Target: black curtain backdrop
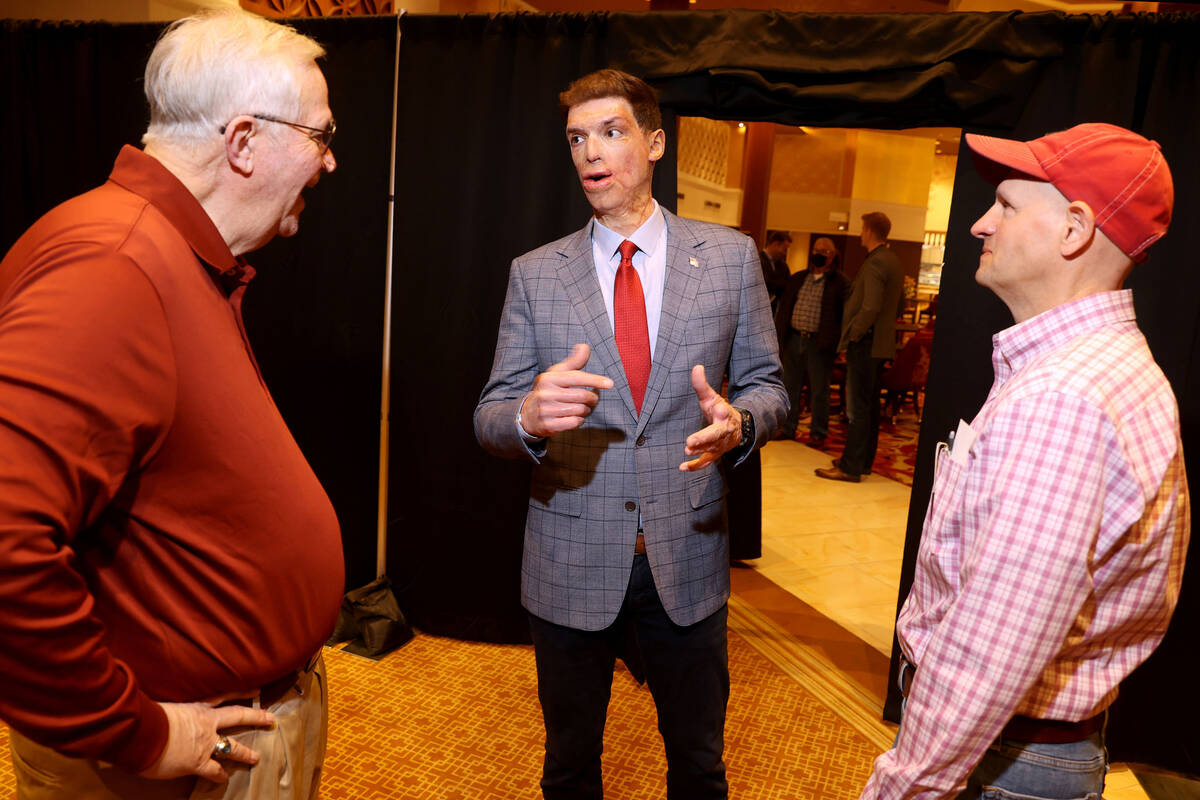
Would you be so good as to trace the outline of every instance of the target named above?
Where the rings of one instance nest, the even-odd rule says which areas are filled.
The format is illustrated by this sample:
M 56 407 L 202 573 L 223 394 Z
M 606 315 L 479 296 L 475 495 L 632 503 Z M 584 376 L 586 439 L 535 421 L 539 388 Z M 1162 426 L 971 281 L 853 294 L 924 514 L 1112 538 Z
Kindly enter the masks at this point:
M 495 641 L 528 641 L 527 624 L 519 603 L 520 560 L 529 476 L 527 464 L 490 457 L 476 444 L 471 417 L 491 364 L 510 261 L 517 255 L 583 227 L 590 215 L 568 152 L 556 95 L 574 78 L 608 64 L 603 16 L 521 14 L 496 17 L 405 16 L 401 22 L 398 158 L 390 464 L 389 503 L 389 570 L 403 606 L 416 625 L 435 633 Z M 655 194 L 666 206 L 674 208 L 674 170 L 662 169 L 656 172 Z M 674 137 L 669 137 L 666 163 L 674 164 Z
M 380 408 L 388 205 L 388 171 L 397 29 L 394 17 L 350 17 L 295 20 L 295 27 L 319 41 L 328 51 L 323 64 L 338 130 L 332 147 L 339 167 L 304 194 L 307 204 L 297 236 L 275 240 L 248 258 L 258 271 L 243 305 L 247 329 L 266 380 L 285 419 L 334 504 L 341 525 L 348 589 L 362 585 L 375 577 L 378 518 Z
M 324 44 L 329 54 L 323 65 L 339 130 L 333 146 L 339 168 L 306 193 L 307 206 L 297 237 L 277 240 L 247 257 L 259 273 L 247 293 L 243 312 L 254 351 L 281 412 L 329 494 L 341 521 L 349 587 L 374 578 L 379 437 L 387 186 L 396 26 L 394 17 L 301 20 L 295 25 Z M 122 144 L 138 145 L 149 119 L 141 83 L 145 64 L 162 24 L 42 23 L 0 21 L 0 129 L 7 131 L 11 143 L 0 149 L 0 252 L 5 252 L 31 223 L 56 204 L 104 182 Z
M 138 144 L 149 117 L 141 87 L 145 63 L 161 25 L 60 24 L 0 20 L 0 128 L 8 133 L 9 146 L 0 149 L 0 250 L 6 251 L 33 221 L 57 204 L 106 180 L 119 149 L 125 144 Z
M 1192 267 L 1186 231 L 1200 212 L 1200 200 L 1193 188 L 1198 167 L 1193 138 L 1197 121 L 1200 18 L 1190 14 L 1089 17 L 1045 14 L 820 16 L 731 12 L 687 15 L 662 23 L 680 31 L 678 40 L 632 17 L 612 22 L 614 49 L 626 53 L 626 66 L 652 79 L 662 89 L 664 102 L 678 113 L 798 124 L 892 128 L 941 125 L 1018 138 L 1031 138 L 1085 121 L 1107 121 L 1137 130 L 1161 143 L 1177 182 L 1174 233 L 1157 245 L 1127 283 L 1135 292 L 1139 323 L 1179 399 L 1185 452 L 1197 452 L 1197 415 L 1198 277 Z M 930 488 L 934 445 L 962 418 L 971 419 L 991 385 L 990 336 L 1013 322 L 1005 306 L 973 281 L 980 245 L 968 234 L 971 223 L 990 205 L 993 188 L 978 176 L 964 146 L 957 170 L 935 342 L 912 498 L 898 608 L 909 590 Z M 1124 685 L 1110 725 L 1110 749 L 1117 760 L 1142 761 L 1190 772 L 1200 771 L 1200 736 L 1190 722 L 1200 710 L 1200 691 L 1187 647 L 1199 614 L 1193 549 L 1180 603 L 1164 644 Z M 899 697 L 892 681 L 885 716 L 897 720 Z M 1196 486 L 1194 460 L 1189 471 Z
M 814 125 L 900 128 L 935 125 L 1029 138 L 1084 121 L 1110 121 L 1142 131 L 1162 142 L 1178 184 L 1177 229 L 1196 213 L 1188 178 L 1198 170 L 1189 145 L 1197 103 L 1195 42 L 1200 26 L 1193 15 L 1070 17 L 1055 13 L 839 16 L 731 11 L 536 17 L 404 18 L 400 94 L 422 115 L 461 120 L 465 130 L 408 131 L 401 144 L 415 162 L 409 177 L 430 192 L 453 161 L 464 179 L 443 190 L 442 203 L 410 199 L 412 214 L 430 206 L 452 208 L 456 219 L 428 213 L 404 225 L 438 245 L 422 245 L 417 262 L 453 255 L 447 268 L 467 273 L 459 280 L 432 282 L 438 308 L 456 308 L 448 292 L 466 291 L 463 312 L 421 311 L 432 292 L 423 284 L 410 301 L 413 319 L 396 323 L 413 334 L 451 328 L 469 331 L 453 355 L 465 363 L 438 415 L 427 451 L 444 452 L 391 483 L 393 537 L 409 542 L 395 551 L 411 572 L 416 603 L 433 602 L 419 617 L 449 627 L 480 625 L 478 591 L 493 597 L 498 621 L 517 590 L 516 562 L 527 476 L 523 467 L 471 454 L 470 411 L 489 366 L 509 257 L 576 228 L 586 216 L 560 137 L 552 96 L 575 76 L 598 66 L 616 66 L 641 75 L 654 83 L 669 114 Z M 933 444 L 961 417 L 972 418 L 991 384 L 990 336 L 1012 322 L 1005 307 L 972 281 L 979 246 L 968 234 L 970 223 L 988 207 L 991 191 L 964 157 L 959 163 L 934 357 L 910 516 L 900 599 L 907 593 L 930 485 Z M 1196 622 L 1195 591 L 1188 585 L 1167 640 L 1155 657 L 1126 683 L 1109 732 L 1114 757 L 1195 771 L 1198 742 L 1189 722 L 1200 703 L 1180 632 Z M 1160 243 L 1133 279 L 1142 327 L 1181 401 L 1186 449 L 1193 449 L 1196 428 L 1191 355 L 1196 349 L 1197 311 L 1183 236 L 1177 233 Z M 427 374 L 445 354 L 423 349 L 407 369 L 393 372 L 397 389 L 413 374 Z M 503 635 L 520 621 L 516 617 L 483 634 Z M 408 445 L 393 439 L 393 464 Z
M 522 15 L 512 16 L 405 16 L 402 21 L 399 154 L 392 368 L 392 428 L 389 493 L 389 570 L 401 601 L 414 623 L 429 632 L 491 641 L 528 642 L 528 625 L 519 601 L 520 562 L 529 478 L 528 464 L 488 457 L 475 442 L 471 414 L 489 372 L 511 258 L 581 228 L 591 216 L 570 158 L 556 96 L 575 78 L 609 64 L 606 15 Z M 734 558 L 755 558 L 761 554 L 761 482 L 757 453 L 732 473 L 729 510 Z M 667 151 L 655 175 L 654 194 L 662 205 L 675 211 L 676 115 L 666 108 Z
M 1179 398 L 1186 450 L 1197 452 L 1197 277 L 1190 265 L 1185 233 L 1200 212 L 1193 140 L 1197 127 L 1200 21 L 1193 15 L 1070 17 L 1049 13 L 835 16 L 732 11 L 402 18 L 393 343 L 389 566 L 406 610 L 429 631 L 505 641 L 525 635 L 516 597 L 528 470 L 487 456 L 474 443 L 470 415 L 488 371 L 511 257 L 579 228 L 589 216 L 563 141 L 555 96 L 574 76 L 611 65 L 643 75 L 661 90 L 670 135 L 677 114 L 815 125 L 890 128 L 941 125 L 1027 138 L 1084 121 L 1110 121 L 1160 140 L 1177 182 L 1175 227 L 1131 278 L 1142 328 Z M 314 190 L 298 238 L 274 243 L 251 258 L 261 272 L 246 309 L 257 351 L 281 408 L 331 494 L 343 523 L 350 586 L 372 575 L 384 220 L 374 201 L 385 193 L 391 93 L 391 20 L 342 18 L 301 23 L 331 48 L 326 70 L 337 117 L 339 170 Z M 121 143 L 136 141 L 146 122 L 139 75 L 158 26 L 5 24 L 0 29 L 0 62 L 6 66 L 0 116 L 12 143 L 0 153 L 0 249 L 52 205 L 103 180 Z M 961 418 L 974 416 L 990 384 L 990 335 L 1012 323 L 1005 308 L 972 280 L 979 248 L 967 229 L 990 202 L 991 191 L 964 156 L 959 164 L 900 596 L 907 593 L 929 487 L 933 444 Z M 1163 647 L 1125 683 L 1109 729 L 1112 756 L 1197 772 L 1200 734 L 1190 723 L 1200 709 L 1200 695 L 1185 647 L 1197 619 L 1197 580 L 1189 567 L 1179 608 Z M 668 207 L 675 196 L 673 169 L 659 169 L 654 193 Z

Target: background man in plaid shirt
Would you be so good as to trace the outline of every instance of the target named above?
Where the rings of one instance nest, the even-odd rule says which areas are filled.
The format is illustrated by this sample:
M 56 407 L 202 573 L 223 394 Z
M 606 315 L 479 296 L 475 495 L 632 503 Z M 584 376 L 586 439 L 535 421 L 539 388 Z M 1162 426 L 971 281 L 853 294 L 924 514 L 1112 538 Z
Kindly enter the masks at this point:
M 1119 287 L 1149 246 L 1167 231 L 1173 200 L 1172 178 L 1156 143 L 1114 125 L 1085 124 L 1026 143 L 967 134 L 981 173 L 997 184 L 995 204 L 971 228 L 983 245 L 976 279 L 1004 301 L 1017 323 L 993 337 L 995 381 L 983 408 L 970 424 L 961 422 L 940 451 L 913 586 L 896 626 L 904 657 L 905 712 L 895 747 L 878 757 L 862 799 L 979 797 L 991 786 L 989 797 L 1100 798 L 1107 764 L 1103 741 L 1105 715 L 1120 682 L 1155 649 L 1165 632 L 1178 596 L 1191 520 L 1176 401 L 1135 323 L 1132 295 Z
M 795 439 L 801 410 L 801 393 L 806 380 L 809 386 L 811 421 L 808 445 L 817 448 L 823 446 L 828 433 L 831 376 L 842 329 L 843 311 L 850 292 L 849 282 L 840 271 L 839 253 L 831 239 L 821 236 L 815 241 L 808 268 L 791 276 L 781 296 L 775 319 L 781 359 L 790 408 L 781 432 L 781 438 Z

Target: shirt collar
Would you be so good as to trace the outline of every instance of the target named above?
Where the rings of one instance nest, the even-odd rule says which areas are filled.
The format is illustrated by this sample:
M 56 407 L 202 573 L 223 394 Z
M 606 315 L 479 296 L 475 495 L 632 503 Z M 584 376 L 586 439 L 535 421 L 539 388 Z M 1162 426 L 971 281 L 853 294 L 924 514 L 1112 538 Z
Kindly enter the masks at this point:
M 216 280 L 229 292 L 253 278 L 255 271 L 244 259 L 234 256 L 215 225 L 200 203 L 179 179 L 157 160 L 139 149 L 126 145 L 121 149 L 109 178 L 113 182 L 149 201 L 179 232 Z
M 1094 294 L 1063 304 L 997 333 L 993 337 L 993 362 L 998 376 L 1003 370 L 1010 374 L 1019 370 L 1039 355 L 1053 350 L 1074 338 L 1112 324 L 1136 321 L 1131 290 L 1119 290 Z
M 651 199 L 654 205 L 651 215 L 631 236 L 626 237 L 608 228 L 593 217 L 592 238 L 606 257 L 610 259 L 617 253 L 619 245 L 627 238 L 648 256 L 652 255 L 662 238 L 666 225 L 665 218 L 656 200 Z

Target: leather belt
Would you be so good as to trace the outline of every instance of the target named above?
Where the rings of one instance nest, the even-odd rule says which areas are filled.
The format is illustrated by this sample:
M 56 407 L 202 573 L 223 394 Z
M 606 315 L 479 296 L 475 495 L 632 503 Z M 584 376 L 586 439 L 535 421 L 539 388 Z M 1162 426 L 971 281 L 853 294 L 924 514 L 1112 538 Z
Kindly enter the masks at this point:
M 640 529 L 637 534 L 635 545 L 635 554 L 640 555 L 645 555 L 646 553 L 644 535 Z
M 260 689 L 259 696 L 260 707 L 266 709 L 276 704 L 284 695 L 298 684 L 302 671 L 297 669 L 265 685 Z
M 1079 721 L 1066 721 L 1034 718 L 1021 715 L 1014 715 L 1001 732 L 998 738 L 1030 743 L 1059 744 L 1085 740 L 1104 726 L 1106 711 L 1102 711 L 1093 717 Z M 909 695 L 916 667 L 902 657 L 900 671 L 900 682 L 902 693 L 906 699 Z
M 1105 716 L 1103 711 L 1091 718 L 1079 721 L 1064 721 L 1033 718 L 1016 714 L 1007 724 L 1000 734 L 1000 739 L 1010 739 L 1023 742 L 1060 744 L 1085 740 L 1103 727 Z
M 805 331 L 793 328 L 792 329 L 792 333 L 802 338 L 814 338 L 817 336 L 817 332 L 809 331 Z
M 314 669 L 321 654 L 319 650 L 310 659 L 305 666 L 290 672 L 262 686 L 258 691 L 259 707 L 265 709 L 271 707 L 281 700 L 290 691 L 294 689 L 303 696 L 304 691 L 300 685 L 302 677 Z M 252 698 L 231 701 L 232 704 L 251 706 L 253 702 Z

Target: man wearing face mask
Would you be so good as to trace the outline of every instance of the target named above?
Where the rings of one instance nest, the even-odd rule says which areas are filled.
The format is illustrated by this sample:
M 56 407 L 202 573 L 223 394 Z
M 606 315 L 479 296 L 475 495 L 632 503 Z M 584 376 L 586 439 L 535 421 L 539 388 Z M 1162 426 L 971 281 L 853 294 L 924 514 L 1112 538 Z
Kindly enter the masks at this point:
M 800 394 L 806 378 L 810 388 L 811 422 L 808 445 L 817 448 L 823 447 L 828 433 L 831 374 L 841 330 L 844 305 L 849 293 L 849 284 L 839 270 L 839 253 L 830 238 L 818 238 L 809 259 L 809 268 L 791 276 L 781 297 L 775 320 L 790 410 L 780 438 L 795 439 L 800 409 Z

